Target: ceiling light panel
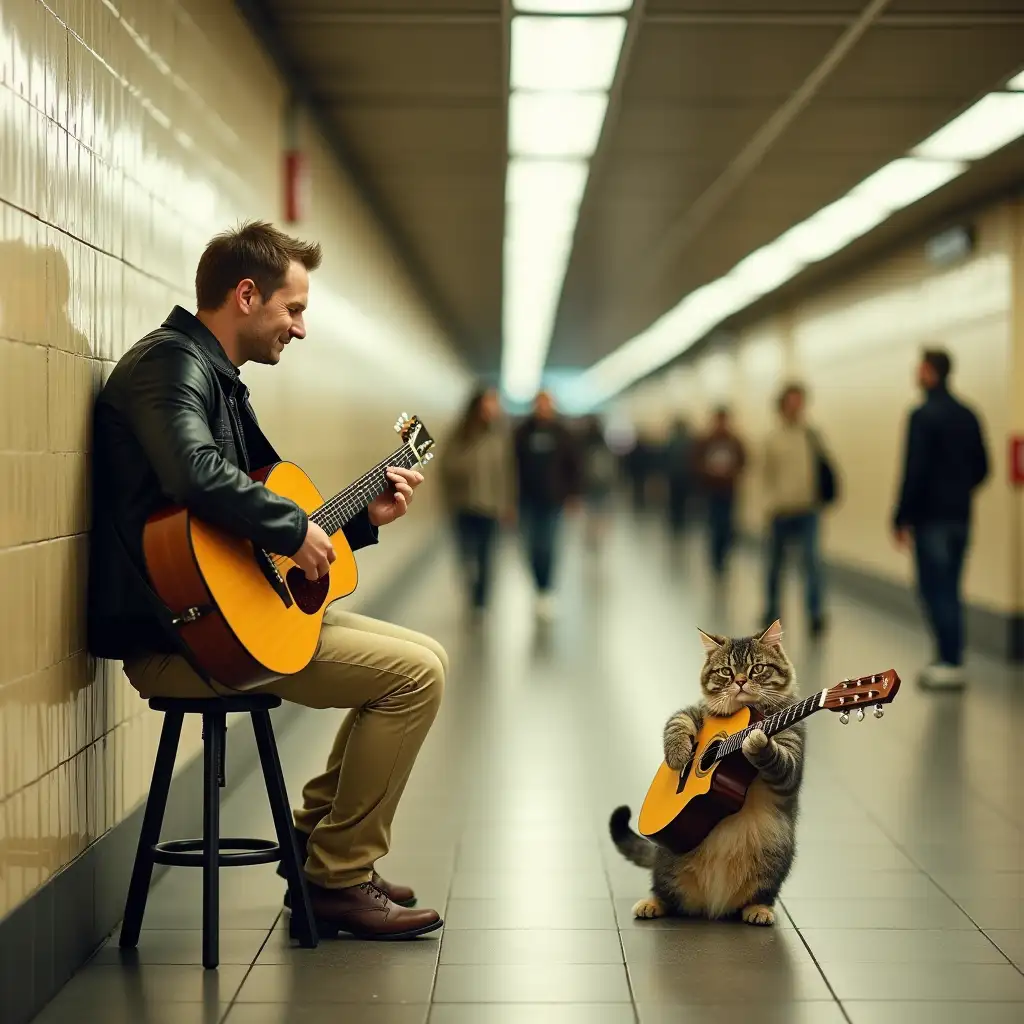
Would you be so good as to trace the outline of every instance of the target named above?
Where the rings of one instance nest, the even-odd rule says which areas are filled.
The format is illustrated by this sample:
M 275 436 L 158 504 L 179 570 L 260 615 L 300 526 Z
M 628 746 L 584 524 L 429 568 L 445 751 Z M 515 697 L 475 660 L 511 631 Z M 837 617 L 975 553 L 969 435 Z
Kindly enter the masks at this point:
M 632 6 L 632 0 L 513 0 L 513 7 L 516 12 L 555 15 L 592 15 L 615 14 L 628 12 Z
M 626 27 L 625 19 L 617 17 L 576 18 L 542 17 L 515 17 L 512 22 L 510 84 L 512 89 L 564 91 L 597 91 L 609 89 L 613 81 Z
M 532 204 L 539 208 L 552 205 L 577 207 L 581 201 L 587 178 L 588 166 L 584 160 L 547 160 L 516 158 L 509 163 L 506 181 L 506 202 L 510 204 Z
M 977 160 L 989 155 L 1024 134 L 1024 92 L 993 92 L 985 96 L 914 149 L 912 155 L 931 159 L 966 160 Z
M 1006 88 L 1010 90 L 1019 91 L 1024 91 L 1024 72 L 1021 72 L 1008 82 Z
M 607 96 L 599 93 L 546 93 L 516 92 L 509 97 L 509 147 L 511 156 L 558 157 L 588 157 L 593 154 L 599 138 L 607 104 Z
M 960 161 L 938 160 L 928 160 L 912 157 L 904 157 L 893 161 L 876 172 L 853 189 L 849 195 L 883 207 L 889 213 L 910 205 L 946 184 L 965 170 L 967 165 Z

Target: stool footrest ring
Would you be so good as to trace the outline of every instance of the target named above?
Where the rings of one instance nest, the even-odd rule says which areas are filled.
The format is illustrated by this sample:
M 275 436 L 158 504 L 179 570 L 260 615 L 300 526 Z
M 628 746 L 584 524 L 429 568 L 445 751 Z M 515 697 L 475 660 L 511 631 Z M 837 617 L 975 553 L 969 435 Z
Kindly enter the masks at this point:
M 218 844 L 219 851 L 218 862 L 221 867 L 246 866 L 278 862 L 282 856 L 278 843 L 262 839 L 221 837 Z M 169 865 L 203 867 L 203 839 L 188 839 L 169 841 L 152 846 L 154 862 Z

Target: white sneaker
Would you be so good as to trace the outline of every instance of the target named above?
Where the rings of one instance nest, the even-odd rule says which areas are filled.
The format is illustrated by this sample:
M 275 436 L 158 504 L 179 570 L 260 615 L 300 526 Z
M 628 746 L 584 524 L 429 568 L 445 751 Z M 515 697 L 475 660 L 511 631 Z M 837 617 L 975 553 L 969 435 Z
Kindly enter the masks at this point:
M 962 666 L 955 666 L 941 663 L 927 667 L 920 675 L 920 684 L 922 688 L 936 690 L 958 690 L 964 688 L 967 682 L 965 672 Z
M 536 605 L 536 614 L 541 619 L 549 622 L 554 619 L 556 612 L 556 606 L 554 598 L 550 593 L 543 593 L 537 596 Z

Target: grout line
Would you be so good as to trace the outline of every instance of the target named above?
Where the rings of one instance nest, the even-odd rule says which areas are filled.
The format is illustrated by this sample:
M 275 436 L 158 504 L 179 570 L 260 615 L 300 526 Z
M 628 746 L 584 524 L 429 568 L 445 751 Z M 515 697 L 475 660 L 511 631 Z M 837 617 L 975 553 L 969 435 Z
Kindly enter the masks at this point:
M 838 997 L 822 966 L 817 959 L 815 954 L 800 928 L 786 907 L 783 899 L 778 900 L 782 908 L 812 960 L 844 1018 L 848 1024 L 852 1024 L 852 1020 L 842 1002 Z

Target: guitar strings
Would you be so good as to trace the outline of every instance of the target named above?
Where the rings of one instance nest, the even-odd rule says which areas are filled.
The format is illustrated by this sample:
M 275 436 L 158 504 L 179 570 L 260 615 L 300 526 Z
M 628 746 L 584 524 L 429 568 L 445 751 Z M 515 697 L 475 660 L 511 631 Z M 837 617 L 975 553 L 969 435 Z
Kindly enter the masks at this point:
M 419 460 L 407 446 L 403 445 L 344 489 L 337 495 L 309 513 L 309 518 L 321 525 L 330 536 L 336 532 L 367 503 L 364 499 L 368 496 L 375 497 L 371 490 L 363 490 L 364 486 L 371 483 L 390 466 L 398 464 L 405 468 L 412 468 Z M 289 560 L 288 556 L 274 555 L 271 560 L 274 565 L 279 567 Z M 335 516 L 339 511 L 344 517 L 334 526 Z M 317 520 L 318 515 L 324 519 L 323 523 Z M 331 524 L 331 529 L 326 529 L 325 523 Z

